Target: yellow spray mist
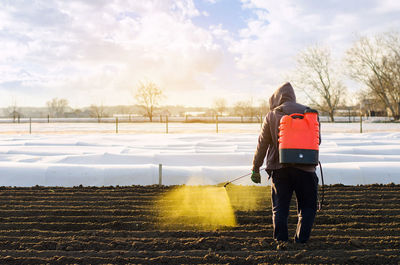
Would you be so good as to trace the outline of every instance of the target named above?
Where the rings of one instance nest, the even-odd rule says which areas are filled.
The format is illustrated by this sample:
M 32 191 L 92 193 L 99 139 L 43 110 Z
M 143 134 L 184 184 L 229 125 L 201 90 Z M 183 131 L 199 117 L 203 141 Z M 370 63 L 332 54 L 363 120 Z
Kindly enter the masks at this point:
M 235 211 L 250 211 L 269 210 L 271 205 L 270 200 L 270 186 L 246 186 L 230 184 L 230 185 L 226 186 L 226 190 L 232 206 Z
M 187 228 L 214 229 L 224 227 L 231 227 L 236 226 L 236 221 L 233 209 L 231 205 L 230 200 L 224 187 L 206 186 L 180 186 L 166 194 L 156 202 L 159 212 L 158 216 L 159 226 L 166 228 Z
M 239 186 L 231 184 L 225 188 L 221 186 L 179 186 L 168 192 L 161 197 L 156 202 L 156 207 L 158 210 L 158 225 L 163 228 L 180 229 L 208 229 L 227 228 L 236 226 L 237 224 L 234 211 L 246 211 L 269 210 L 270 206 L 270 188 L 263 186 Z

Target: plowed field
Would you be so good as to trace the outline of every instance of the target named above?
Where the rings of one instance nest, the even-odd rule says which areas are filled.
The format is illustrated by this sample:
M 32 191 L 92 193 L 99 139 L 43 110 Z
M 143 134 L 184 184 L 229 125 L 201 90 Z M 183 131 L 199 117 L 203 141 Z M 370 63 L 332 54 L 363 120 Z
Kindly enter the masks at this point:
M 176 187 L 139 186 L 125 187 L 104 187 L 46 188 L 42 187 L 22 188 L 0 188 L 0 264 L 89 264 L 124 264 L 128 263 L 179 264 L 227 263 L 232 264 L 282 263 L 400 264 L 400 185 L 340 186 L 326 186 L 325 200 L 328 204 L 318 213 L 310 242 L 304 245 L 291 244 L 285 251 L 276 251 L 272 238 L 271 212 L 267 197 L 264 209 L 255 211 L 235 211 L 238 225 L 233 228 L 206 230 L 175 228 L 160 228 L 155 220 L 156 210 L 153 202 L 161 195 Z M 290 233 L 294 234 L 297 218 L 294 203 L 289 220 Z M 268 188 L 256 188 L 253 192 L 265 193 L 268 198 Z

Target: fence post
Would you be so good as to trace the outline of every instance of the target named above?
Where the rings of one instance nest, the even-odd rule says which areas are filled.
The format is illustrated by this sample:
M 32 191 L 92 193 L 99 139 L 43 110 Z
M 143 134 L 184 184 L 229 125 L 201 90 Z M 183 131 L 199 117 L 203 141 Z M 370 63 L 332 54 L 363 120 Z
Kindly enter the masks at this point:
M 168 115 L 166 115 L 165 119 L 166 117 L 166 134 L 168 134 Z
M 50 115 L 48 113 L 47 117 L 47 121 L 49 124 L 50 120 Z
M 31 118 L 29 118 L 29 131 L 30 135 L 32 132 L 32 128 L 31 123 L 32 125 Z
M 220 132 L 219 131 L 218 124 L 218 114 L 216 114 L 216 133 Z
M 116 134 L 118 134 L 118 117 L 116 117 Z
M 364 132 L 362 130 L 362 114 L 360 111 L 360 133 Z
M 260 126 L 262 129 L 263 121 L 263 116 L 261 112 L 260 114 Z
M 159 164 L 159 186 L 163 185 L 162 184 L 162 164 Z
M 350 107 L 348 110 L 348 115 L 349 123 L 351 123 L 351 116 Z

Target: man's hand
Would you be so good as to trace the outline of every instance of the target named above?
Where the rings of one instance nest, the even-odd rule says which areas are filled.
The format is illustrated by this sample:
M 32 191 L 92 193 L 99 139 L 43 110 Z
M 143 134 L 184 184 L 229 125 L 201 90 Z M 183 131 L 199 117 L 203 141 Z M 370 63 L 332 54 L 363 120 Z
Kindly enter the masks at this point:
M 260 171 L 257 171 L 253 170 L 252 172 L 251 179 L 254 183 L 258 184 L 261 183 L 261 176 L 259 172 Z

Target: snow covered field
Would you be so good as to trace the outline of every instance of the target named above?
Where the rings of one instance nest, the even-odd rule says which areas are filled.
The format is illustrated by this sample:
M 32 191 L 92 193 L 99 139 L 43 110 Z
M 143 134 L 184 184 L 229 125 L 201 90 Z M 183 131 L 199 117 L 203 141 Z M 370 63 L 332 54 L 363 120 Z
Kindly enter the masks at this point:
M 131 134 L 100 133 L 94 134 L 4 134 L 0 135 L 0 186 L 25 186 L 42 185 L 46 186 L 105 185 L 149 185 L 158 183 L 158 165 L 163 164 L 163 184 L 215 184 L 227 181 L 250 172 L 258 135 L 259 124 L 242 125 L 247 127 L 241 127 L 236 124 L 237 130 L 253 130 L 253 133 L 183 133 L 165 134 L 161 133 Z M 344 126 L 345 124 L 322 124 L 323 132 L 320 156 L 324 171 L 325 184 L 341 183 L 350 185 L 378 183 L 400 183 L 400 124 L 374 124 L 375 131 L 368 133 L 329 133 L 325 131 L 357 131 L 357 124 L 346 124 L 345 129 L 332 128 L 332 125 Z M 250 178 L 245 178 L 236 184 L 251 184 Z M 212 131 L 215 125 L 201 124 Z M 385 132 L 376 132 L 383 129 L 383 125 L 387 127 Z M 266 184 L 266 173 L 262 183 Z M 221 129 L 225 127 L 230 124 L 222 124 Z

